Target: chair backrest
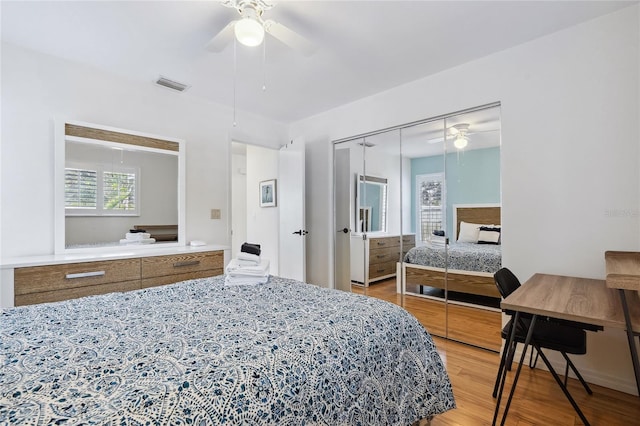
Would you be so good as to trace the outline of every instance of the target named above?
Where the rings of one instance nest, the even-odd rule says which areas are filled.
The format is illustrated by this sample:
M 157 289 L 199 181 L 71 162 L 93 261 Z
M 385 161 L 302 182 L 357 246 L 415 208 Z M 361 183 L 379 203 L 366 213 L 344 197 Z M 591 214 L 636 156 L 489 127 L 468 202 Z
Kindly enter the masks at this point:
M 494 274 L 494 280 L 502 298 L 506 298 L 508 296 L 521 286 L 521 284 L 516 276 L 507 268 L 502 268 Z

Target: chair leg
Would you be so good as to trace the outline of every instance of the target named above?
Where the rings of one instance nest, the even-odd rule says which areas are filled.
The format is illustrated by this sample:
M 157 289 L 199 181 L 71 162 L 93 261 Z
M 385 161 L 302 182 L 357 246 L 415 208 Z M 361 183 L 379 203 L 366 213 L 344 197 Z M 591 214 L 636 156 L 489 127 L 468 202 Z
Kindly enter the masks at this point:
M 567 363 L 567 365 L 565 375 L 565 387 L 567 379 L 568 375 L 568 369 L 570 366 L 572 370 L 583 386 L 588 394 L 591 395 L 593 394 L 592 390 L 584 379 L 568 356 L 565 352 L 561 352 Z
M 536 367 L 539 355 L 538 351 L 533 349 L 532 347 L 532 351 L 530 354 L 529 366 L 530 368 L 534 368 Z M 533 358 L 534 351 L 536 353 L 535 360 Z
M 507 355 L 506 367 L 507 371 L 511 371 L 511 368 L 513 363 L 513 359 L 515 355 L 517 344 L 518 343 L 514 341 L 511 346 L 509 351 Z
M 510 346 L 514 346 L 508 344 L 507 340 L 503 351 L 501 357 L 499 368 L 494 386 L 494 389 L 492 394 L 493 398 L 496 398 L 501 377 L 505 369 L 510 370 L 507 366 L 506 360 L 511 352 Z
M 506 361 L 510 354 L 512 345 L 509 344 L 509 340 L 508 337 L 505 341 L 505 345 L 504 349 L 502 353 L 499 367 L 494 386 L 494 389 L 492 394 L 493 398 L 496 398 L 500 381 L 505 368 L 510 372 L 510 363 L 508 369 Z M 507 334 L 507 336 L 510 336 L 512 331 L 512 327 L 509 327 Z

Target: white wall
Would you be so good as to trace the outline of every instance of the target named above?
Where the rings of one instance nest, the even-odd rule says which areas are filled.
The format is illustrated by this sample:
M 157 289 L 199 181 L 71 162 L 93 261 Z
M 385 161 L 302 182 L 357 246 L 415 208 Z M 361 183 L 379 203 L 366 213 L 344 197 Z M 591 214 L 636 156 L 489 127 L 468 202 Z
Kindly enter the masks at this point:
M 141 84 L 65 60 L 44 55 L 2 43 L 2 88 L 1 205 L 2 257 L 49 254 L 54 252 L 53 175 L 54 117 L 75 120 L 166 136 L 186 140 L 186 240 L 204 240 L 209 243 L 229 244 L 229 148 L 231 139 L 250 140 L 263 145 L 276 147 L 287 138 L 287 126 L 237 111 L 237 127 L 233 128 L 233 111 L 228 108 L 189 97 L 188 92 L 181 94 L 153 85 L 151 76 L 148 84 Z M 211 208 L 222 209 L 222 220 L 210 220 Z M 24 173 L 26 167 L 37 173 Z
M 278 275 L 279 247 L 279 200 L 276 200 L 276 207 L 260 207 L 259 200 L 259 182 L 278 178 L 279 151 L 275 149 L 270 149 L 251 145 L 247 145 L 247 172 L 246 177 L 247 187 L 246 191 L 247 199 L 246 207 L 247 223 L 246 233 L 248 242 L 261 244 L 261 258 L 270 260 L 270 274 Z M 276 196 L 279 197 L 276 184 Z
M 524 280 L 536 272 L 605 278 L 604 250 L 640 250 L 640 108 L 639 7 L 634 6 L 597 19 L 324 113 L 292 124 L 291 135 L 302 135 L 307 141 L 307 156 L 314 155 L 314 166 L 308 169 L 307 192 L 316 196 L 307 198 L 307 220 L 316 230 L 308 241 L 309 260 L 308 278 L 314 283 L 327 286 L 332 285 L 332 171 L 330 141 L 497 101 L 502 103 L 502 139 L 503 263 Z M 622 332 L 607 329 L 604 333 L 589 334 L 589 353 L 575 362 L 591 381 L 634 393 L 635 385 L 627 343 Z

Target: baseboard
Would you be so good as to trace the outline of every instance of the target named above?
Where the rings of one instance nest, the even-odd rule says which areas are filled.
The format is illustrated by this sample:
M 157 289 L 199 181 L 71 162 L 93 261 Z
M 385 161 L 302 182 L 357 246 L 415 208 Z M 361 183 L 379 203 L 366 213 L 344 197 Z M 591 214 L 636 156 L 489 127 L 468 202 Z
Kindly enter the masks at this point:
M 600 371 L 588 368 L 577 364 L 576 366 L 586 382 L 600 386 L 612 389 L 629 394 L 638 396 L 638 390 L 634 377 L 621 377 L 608 374 L 604 374 Z M 545 352 L 550 363 L 559 375 L 563 375 L 565 368 L 565 362 L 563 358 L 557 359 L 553 359 L 551 354 Z M 516 367 L 522 353 L 522 345 L 518 345 L 514 359 L 513 372 Z M 543 370 L 548 371 L 543 361 L 539 358 L 536 368 Z M 525 361 L 528 365 L 530 351 L 528 351 Z M 576 377 L 570 369 L 569 377 L 576 379 Z

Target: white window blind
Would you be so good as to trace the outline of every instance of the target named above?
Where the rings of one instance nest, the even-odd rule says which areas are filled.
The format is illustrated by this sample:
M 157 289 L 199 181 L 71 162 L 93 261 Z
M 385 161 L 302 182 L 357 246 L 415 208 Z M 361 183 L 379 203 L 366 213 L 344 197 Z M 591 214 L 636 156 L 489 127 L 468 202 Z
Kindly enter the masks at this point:
M 139 185 L 139 171 L 131 169 L 123 170 L 113 170 L 105 171 L 101 165 L 76 165 L 65 168 L 65 211 L 68 216 L 81 216 L 85 215 L 94 216 L 106 215 L 115 216 L 132 216 L 139 215 L 138 191 Z
M 104 210 L 121 211 L 136 211 L 136 177 L 134 173 L 103 172 L 103 202 Z
M 74 208 L 95 209 L 97 206 L 97 171 L 93 170 L 86 170 L 75 168 L 65 168 L 65 204 L 66 208 Z
M 444 230 L 445 225 L 444 206 L 443 175 L 440 173 L 425 175 L 416 175 L 417 201 L 417 217 L 420 240 L 424 242 L 428 241 L 434 230 Z

